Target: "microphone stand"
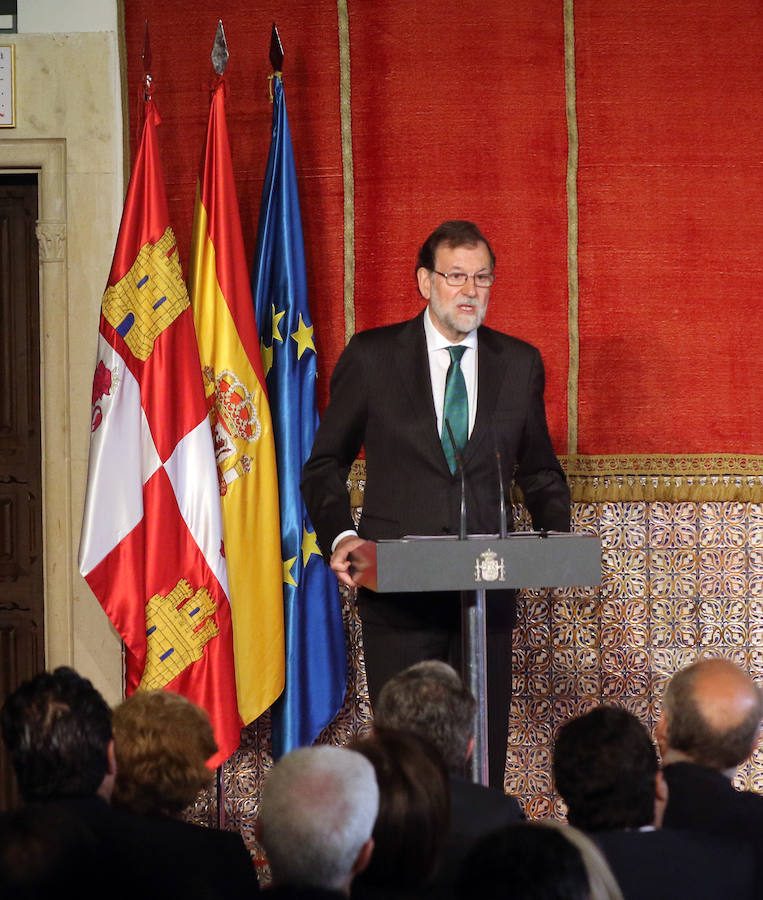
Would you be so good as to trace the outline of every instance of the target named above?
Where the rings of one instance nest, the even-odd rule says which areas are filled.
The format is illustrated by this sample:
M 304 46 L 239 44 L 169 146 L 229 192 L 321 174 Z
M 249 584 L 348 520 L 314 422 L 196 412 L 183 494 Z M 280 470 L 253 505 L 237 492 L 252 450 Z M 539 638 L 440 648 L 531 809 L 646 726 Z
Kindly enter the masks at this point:
M 486 643 L 486 592 L 483 588 L 470 591 L 461 591 L 462 670 L 464 682 L 475 698 L 476 706 L 473 731 L 474 735 L 474 749 L 468 763 L 469 774 L 473 782 L 485 785 L 489 784 L 487 714 L 487 666 Z M 466 514 L 465 475 L 460 453 L 457 448 L 449 421 L 445 418 L 444 423 L 450 440 L 461 482 L 461 493 L 459 539 L 466 540 Z
M 497 465 L 500 497 L 499 520 L 499 538 L 504 540 L 507 536 L 507 512 L 505 494 L 500 452 L 496 445 L 495 452 Z
M 466 540 L 466 508 L 465 485 L 465 475 L 460 454 L 457 448 L 449 420 L 445 418 L 445 425 L 453 451 L 456 464 L 460 477 L 461 492 L 460 505 L 459 532 L 459 540 Z

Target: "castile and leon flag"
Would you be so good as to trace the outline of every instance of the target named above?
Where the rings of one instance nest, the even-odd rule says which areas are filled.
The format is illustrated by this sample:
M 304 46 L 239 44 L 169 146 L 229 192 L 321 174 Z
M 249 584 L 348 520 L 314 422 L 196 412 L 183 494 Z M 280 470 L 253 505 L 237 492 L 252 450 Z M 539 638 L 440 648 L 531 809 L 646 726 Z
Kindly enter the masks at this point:
M 219 750 L 209 765 L 218 766 L 238 747 L 242 723 L 236 691 L 231 607 L 221 511 L 219 476 L 192 312 L 169 219 L 157 139 L 160 120 L 153 98 L 147 96 L 141 140 L 127 194 L 112 266 L 102 303 L 92 401 L 92 417 L 87 492 L 79 556 L 80 570 L 125 643 L 127 695 L 138 689 L 170 689 L 185 696 L 209 712 Z

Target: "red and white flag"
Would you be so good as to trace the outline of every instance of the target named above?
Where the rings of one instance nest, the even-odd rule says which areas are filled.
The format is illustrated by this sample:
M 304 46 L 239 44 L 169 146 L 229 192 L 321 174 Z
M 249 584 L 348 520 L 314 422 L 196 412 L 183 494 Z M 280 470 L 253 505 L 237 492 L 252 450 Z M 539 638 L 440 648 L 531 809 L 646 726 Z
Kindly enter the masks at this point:
M 80 570 L 123 639 L 126 650 L 128 695 L 137 689 L 167 688 L 185 696 L 209 712 L 220 752 L 210 761 L 215 767 L 229 757 L 239 744 L 241 721 L 238 710 L 234 669 L 231 616 L 216 462 L 192 313 L 169 220 L 156 132 L 160 119 L 152 98 L 146 101 L 143 131 L 127 195 L 112 266 L 102 304 L 92 402 L 92 424 L 87 493 L 79 556 Z

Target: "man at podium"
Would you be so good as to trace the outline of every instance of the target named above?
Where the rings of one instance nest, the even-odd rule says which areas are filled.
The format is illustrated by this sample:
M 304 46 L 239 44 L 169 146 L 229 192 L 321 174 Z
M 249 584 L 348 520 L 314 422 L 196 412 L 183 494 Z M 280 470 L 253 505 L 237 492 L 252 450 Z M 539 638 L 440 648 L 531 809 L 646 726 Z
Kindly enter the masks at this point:
M 467 533 L 498 533 L 501 504 L 501 477 L 507 488 L 514 479 L 521 489 L 536 530 L 570 531 L 570 497 L 566 479 L 550 443 L 544 404 L 544 367 L 537 348 L 482 325 L 495 277 L 495 256 L 487 240 L 474 223 L 458 220 L 442 223 L 421 246 L 416 266 L 417 288 L 428 305 L 412 320 L 355 334 L 332 372 L 330 400 L 302 475 L 302 491 L 321 549 L 341 583 L 355 588 L 351 552 L 365 540 L 398 539 L 406 535 L 459 534 L 463 490 Z M 371 704 L 388 678 L 419 660 L 437 658 L 461 667 L 460 593 L 377 593 L 358 586 L 358 599 Z M 488 732 L 490 784 L 503 788 L 511 686 L 511 631 L 516 617 L 513 591 L 490 590 L 487 601 Z M 362 514 L 357 529 L 352 518 L 346 484 L 349 468 L 363 445 L 365 449 L 366 475 Z

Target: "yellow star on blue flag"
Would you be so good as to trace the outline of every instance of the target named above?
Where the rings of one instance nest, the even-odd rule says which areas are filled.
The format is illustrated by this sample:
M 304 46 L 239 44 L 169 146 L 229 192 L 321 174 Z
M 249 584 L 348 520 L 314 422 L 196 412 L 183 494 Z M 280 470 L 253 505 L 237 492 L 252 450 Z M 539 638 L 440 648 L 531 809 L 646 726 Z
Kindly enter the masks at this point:
M 314 326 L 308 326 L 304 323 L 301 312 L 299 315 L 299 327 L 297 331 L 291 334 L 291 338 L 296 341 L 298 348 L 297 358 L 301 359 L 303 353 L 307 350 L 312 350 L 315 354 L 315 349 L 313 337 Z
M 309 561 L 312 555 L 322 556 L 322 555 L 317 543 L 317 539 L 314 531 L 311 531 L 303 524 L 302 547 L 303 568 L 306 568 Z

